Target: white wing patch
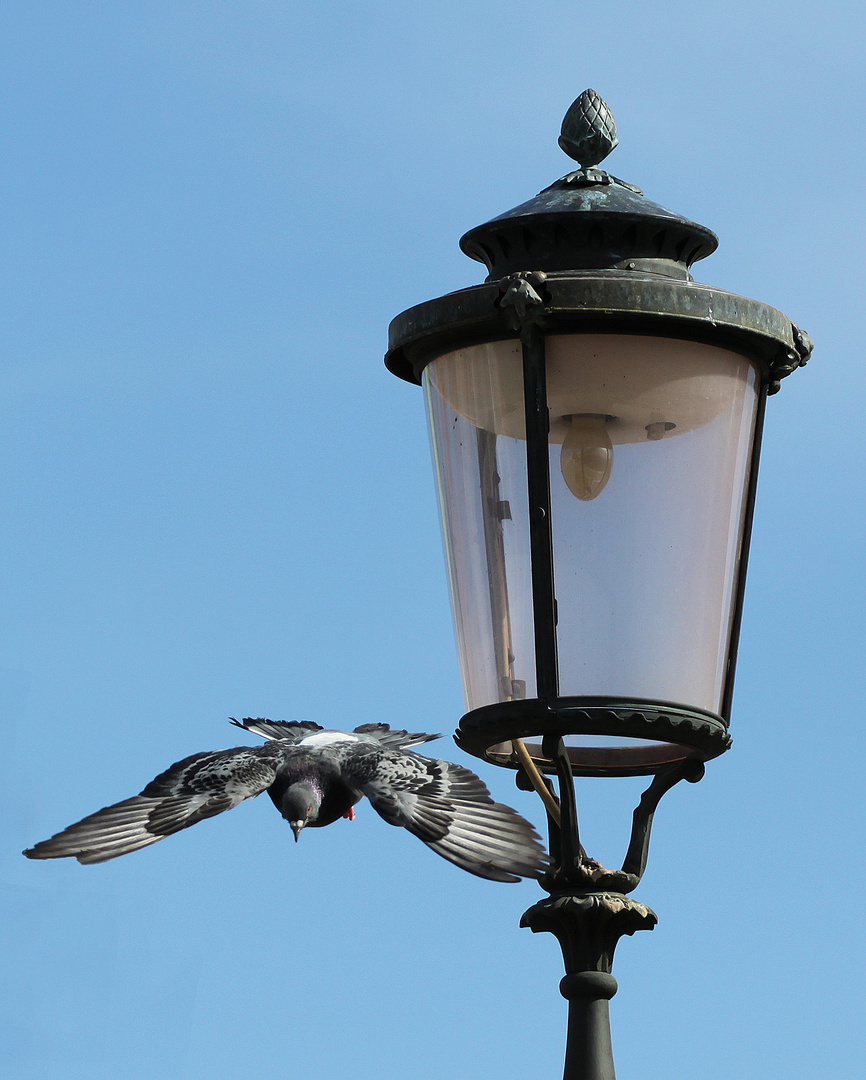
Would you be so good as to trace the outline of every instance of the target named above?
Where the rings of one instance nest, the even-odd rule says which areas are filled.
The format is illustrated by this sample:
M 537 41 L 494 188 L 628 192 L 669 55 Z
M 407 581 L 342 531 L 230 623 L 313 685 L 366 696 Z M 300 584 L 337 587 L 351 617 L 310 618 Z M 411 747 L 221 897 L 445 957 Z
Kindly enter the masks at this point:
M 343 743 L 355 743 L 363 741 L 358 735 L 337 731 L 321 731 L 305 737 L 299 741 L 297 745 L 305 747 L 323 747 L 337 745 Z

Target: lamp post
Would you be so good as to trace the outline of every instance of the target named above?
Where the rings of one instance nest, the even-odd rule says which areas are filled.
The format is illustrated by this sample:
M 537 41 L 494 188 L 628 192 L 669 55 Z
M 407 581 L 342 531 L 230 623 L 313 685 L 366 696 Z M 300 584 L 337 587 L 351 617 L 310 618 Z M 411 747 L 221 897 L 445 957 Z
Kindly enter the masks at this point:
M 644 872 L 653 812 L 663 794 L 679 780 L 699 781 L 706 762 L 727 750 L 732 688 L 765 402 L 785 376 L 807 361 L 812 343 L 783 314 L 763 304 L 694 282 L 689 267 L 718 246 L 714 233 L 646 199 L 641 191 L 596 167 L 617 143 L 615 122 L 604 100 L 588 89 L 573 103 L 564 120 L 559 144 L 580 166 L 529 201 L 466 233 L 460 247 L 489 268 L 486 282 L 415 306 L 392 320 L 386 363 L 394 375 L 424 385 L 467 712 L 459 722 L 457 744 L 486 761 L 516 770 L 518 786 L 537 789 L 547 807 L 552 865 L 542 884 L 550 895 L 525 912 L 521 925 L 558 936 L 567 970 L 559 988 L 569 1003 L 565 1080 L 614 1080 L 607 1004 L 617 988 L 610 967 L 618 938 L 655 925 L 653 911 L 629 897 Z M 635 812 L 630 843 L 620 870 L 609 870 L 588 856 L 580 843 L 574 776 L 652 776 Z

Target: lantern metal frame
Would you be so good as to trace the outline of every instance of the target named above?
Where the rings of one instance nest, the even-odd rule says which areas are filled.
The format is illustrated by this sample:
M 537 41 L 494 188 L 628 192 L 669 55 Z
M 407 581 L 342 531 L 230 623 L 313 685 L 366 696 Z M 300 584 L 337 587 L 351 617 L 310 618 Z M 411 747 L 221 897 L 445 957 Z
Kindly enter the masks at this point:
M 595 167 L 617 142 L 615 122 L 602 98 L 589 89 L 574 102 L 565 117 L 560 144 L 581 166 L 526 203 L 468 232 L 461 240 L 463 251 L 488 266 L 487 281 L 412 307 L 391 321 L 386 366 L 397 376 L 420 385 L 426 364 L 451 351 L 483 343 L 519 339 L 522 349 L 531 581 L 537 697 L 503 701 L 474 709 L 461 718 L 455 738 L 462 749 L 484 760 L 517 770 L 517 786 L 547 795 L 551 867 L 541 884 L 551 894 L 524 914 L 520 925 L 555 934 L 562 948 L 566 972 L 559 989 L 570 1003 L 564 1080 L 615 1080 L 607 1005 L 617 986 L 610 970 L 618 938 L 656 925 L 653 911 L 629 897 L 645 871 L 653 816 L 661 796 L 682 779 L 693 783 L 702 777 L 705 763 L 730 747 L 728 727 L 766 400 L 786 376 L 807 362 L 813 343 L 788 318 L 770 306 L 692 280 L 690 265 L 714 251 L 718 241 L 711 231 L 645 199 L 641 191 Z M 620 334 L 676 338 L 725 348 L 750 359 L 759 373 L 758 398 L 721 708 L 718 715 L 680 703 L 610 697 L 563 697 L 559 695 L 545 357 L 545 338 L 552 334 Z M 652 775 L 634 813 L 630 841 L 620 870 L 609 870 L 588 856 L 580 841 L 574 781 L 576 775 Z M 567 748 L 567 736 L 606 736 L 649 741 L 654 748 L 643 756 L 631 746 L 623 763 L 616 751 L 601 747 Z M 521 755 L 490 749 L 534 737 L 542 739 L 531 770 Z M 552 781 L 541 773 L 556 774 L 558 799 Z
M 489 746 L 532 735 L 599 735 L 646 739 L 684 748 L 685 755 L 708 761 L 730 747 L 728 727 L 766 397 L 809 356 L 804 336 L 779 310 L 713 287 L 645 271 L 589 270 L 573 272 L 518 271 L 498 280 L 460 290 L 409 309 L 392 321 L 386 364 L 395 375 L 419 384 L 425 365 L 448 351 L 484 342 L 520 338 L 523 353 L 527 435 L 527 472 L 530 513 L 531 574 L 536 648 L 537 698 L 494 703 L 471 711 L 461 719 L 455 739 L 464 750 L 493 763 L 519 768 L 516 757 L 488 752 Z M 591 697 L 560 697 L 558 692 L 547 435 L 548 421 L 544 380 L 544 340 L 548 333 L 614 333 L 678 338 L 728 348 L 754 361 L 761 375 L 741 552 L 721 713 L 715 714 L 673 702 Z M 598 775 L 650 774 L 670 763 L 667 759 L 627 768 L 605 763 L 605 752 L 586 753 L 587 764 L 571 761 L 575 774 Z M 544 771 L 557 771 L 549 759 L 536 762 Z

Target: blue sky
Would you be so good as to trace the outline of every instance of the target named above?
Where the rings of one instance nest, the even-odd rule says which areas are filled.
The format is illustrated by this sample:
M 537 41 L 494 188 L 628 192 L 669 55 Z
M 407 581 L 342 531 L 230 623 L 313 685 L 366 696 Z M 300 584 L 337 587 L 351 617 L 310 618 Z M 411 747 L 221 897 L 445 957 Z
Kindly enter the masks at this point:
M 555 144 L 564 109 L 589 85 L 611 102 L 621 132 L 611 171 L 720 234 L 720 251 L 696 267 L 696 278 L 777 306 L 816 339 L 813 362 L 786 382 L 768 409 L 729 754 L 663 800 L 640 898 L 660 915 L 657 930 L 620 943 L 611 1021 L 619 1076 L 783 1076 L 788 1080 L 855 1074 L 864 1057 L 863 806 L 864 367 L 862 362 L 864 17 L 855 3 L 636 3 L 358 3 L 10 1 L 0 8 L 2 289 L 0 473 L 3 482 L 0 701 L 5 728 L 1 895 L 9 934 L 2 1025 L 16 1080 L 201 1080 L 273 1073 L 430 1078 L 560 1075 L 565 1015 L 556 942 L 517 927 L 538 886 L 498 886 L 461 873 L 367 810 L 299 842 L 263 799 L 106 866 L 27 862 L 18 852 L 86 813 L 136 792 L 168 764 L 195 751 L 234 744 L 228 715 L 263 715 L 349 727 L 374 720 L 448 734 L 463 713 L 420 391 L 391 377 L 381 365 L 389 319 L 409 305 L 483 279 L 456 246 L 462 232 L 528 198 L 571 167 Z M 604 862 L 620 858 L 637 787 L 631 781 L 585 781 L 578 789 L 586 844 Z M 511 774 L 480 766 L 494 792 L 540 822 L 537 801 L 514 790 Z M 473 765 L 446 737 L 438 753 Z

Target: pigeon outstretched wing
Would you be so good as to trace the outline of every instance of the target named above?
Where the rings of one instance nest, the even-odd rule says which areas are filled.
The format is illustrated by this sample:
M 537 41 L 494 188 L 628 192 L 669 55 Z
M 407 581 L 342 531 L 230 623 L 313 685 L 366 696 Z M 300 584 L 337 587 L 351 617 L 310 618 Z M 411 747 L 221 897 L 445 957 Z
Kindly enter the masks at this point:
M 44 859 L 74 856 L 83 864 L 103 862 L 148 845 L 235 806 L 269 788 L 286 754 L 277 744 L 269 743 L 258 747 L 243 747 L 195 754 L 176 763 L 149 783 L 140 794 L 94 813 L 24 852 L 29 858 Z
M 438 854 L 464 870 L 491 880 L 514 882 L 523 877 L 539 877 L 547 868 L 547 855 L 533 827 L 513 809 L 493 800 L 484 782 L 468 769 L 442 760 L 435 760 L 410 752 L 387 750 L 374 755 L 346 747 L 343 773 L 363 791 L 377 812 L 390 824 L 404 827 Z

